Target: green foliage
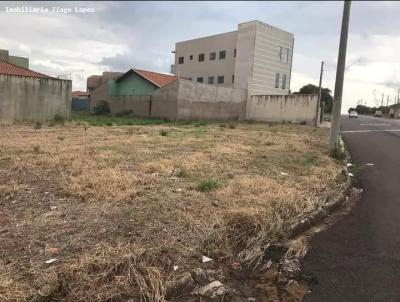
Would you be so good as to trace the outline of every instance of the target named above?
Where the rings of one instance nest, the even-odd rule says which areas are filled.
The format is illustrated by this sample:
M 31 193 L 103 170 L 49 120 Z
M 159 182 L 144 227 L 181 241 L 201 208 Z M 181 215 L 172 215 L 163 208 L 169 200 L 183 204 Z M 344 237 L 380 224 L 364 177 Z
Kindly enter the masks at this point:
M 65 137 L 63 136 L 57 136 L 57 139 L 60 141 L 64 141 Z
M 59 114 L 56 114 L 53 119 L 53 122 L 56 124 L 64 124 L 65 120 L 64 121 L 64 117 Z
M 101 101 L 100 104 L 94 107 L 94 113 L 97 115 L 101 115 L 108 114 L 110 113 L 110 109 L 107 102 L 105 101 Z
M 196 187 L 196 190 L 202 192 L 210 192 L 215 190 L 221 187 L 221 185 L 218 181 L 211 179 L 201 181 Z
M 321 103 L 324 103 L 324 112 L 327 113 L 331 113 L 332 111 L 333 102 L 333 98 L 331 94 L 332 92 L 330 89 L 326 88 L 322 88 L 321 91 Z M 300 88 L 299 92 L 294 92 L 294 94 L 319 94 L 319 87 L 312 84 L 308 84 Z
M 42 123 L 40 121 L 36 121 L 35 126 L 34 124 L 34 129 L 41 129 L 42 127 Z
M 162 129 L 164 130 L 160 130 L 160 135 L 163 136 L 167 136 L 168 134 L 167 130 L 166 130 Z
M 346 159 L 346 153 L 344 149 L 343 148 L 339 146 L 340 147 L 338 147 L 333 151 L 332 156 L 334 158 L 338 160 L 343 161 Z
M 73 113 L 73 120 L 77 122 L 84 123 L 93 126 L 105 126 L 111 123 L 118 126 L 130 125 L 128 126 L 137 125 L 159 125 L 165 123 L 163 119 L 142 118 L 128 117 L 116 117 L 108 115 L 100 115 L 90 114 L 81 112 Z

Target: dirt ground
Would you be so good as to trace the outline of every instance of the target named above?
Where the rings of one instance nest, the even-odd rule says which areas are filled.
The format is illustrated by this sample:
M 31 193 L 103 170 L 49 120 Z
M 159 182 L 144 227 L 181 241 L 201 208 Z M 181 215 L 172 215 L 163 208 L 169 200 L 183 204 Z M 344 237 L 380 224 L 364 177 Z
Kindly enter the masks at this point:
M 234 267 L 240 271 L 257 269 L 253 274 L 264 272 L 257 280 L 267 279 L 266 270 L 260 270 L 265 246 L 285 240 L 288 227 L 302 215 L 340 194 L 342 185 L 340 178 L 341 165 L 330 158 L 327 151 L 327 129 L 317 129 L 305 126 L 262 124 L 256 123 L 126 126 L 93 127 L 74 122 L 65 125 L 36 129 L 32 126 L 2 126 L 0 133 L 0 301 L 165 301 L 165 283 L 180 277 L 185 271 L 211 264 L 202 262 L 203 255 L 213 259 L 212 266 Z M 266 301 L 275 301 L 275 289 L 265 292 L 265 286 L 260 286 Z

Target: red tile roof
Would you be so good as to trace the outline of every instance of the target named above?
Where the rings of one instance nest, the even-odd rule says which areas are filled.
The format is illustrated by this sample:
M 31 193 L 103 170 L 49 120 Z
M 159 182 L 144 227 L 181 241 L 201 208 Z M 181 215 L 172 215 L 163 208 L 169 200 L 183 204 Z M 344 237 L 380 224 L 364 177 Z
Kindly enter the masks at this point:
M 163 87 L 176 80 L 177 78 L 176 76 L 168 74 L 165 74 L 148 71 L 136 69 L 134 69 L 135 72 L 139 74 L 146 79 L 159 87 Z
M 170 74 L 166 74 L 136 69 L 130 69 L 130 70 L 122 75 L 118 78 L 117 77 L 116 81 L 119 81 L 125 77 L 133 72 L 137 73 L 138 74 L 144 78 L 158 87 L 163 87 L 176 80 L 178 78 L 175 76 Z
M 13 64 L 7 63 L 9 62 L 0 61 L 0 74 L 10 75 L 21 76 L 29 77 L 46 78 L 50 78 L 49 76 L 30 70 Z
M 89 96 L 90 94 L 91 93 L 80 91 L 73 91 L 72 93 L 72 97 L 85 96 Z

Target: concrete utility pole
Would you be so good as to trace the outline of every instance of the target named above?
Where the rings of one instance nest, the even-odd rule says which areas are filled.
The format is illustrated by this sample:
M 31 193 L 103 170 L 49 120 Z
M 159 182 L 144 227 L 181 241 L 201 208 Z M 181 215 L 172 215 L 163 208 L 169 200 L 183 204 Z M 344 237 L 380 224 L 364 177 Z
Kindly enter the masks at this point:
M 397 102 L 395 103 L 399 103 L 399 100 L 400 88 L 398 89 L 397 98 Z
M 322 83 L 323 71 L 324 61 L 322 61 L 321 64 L 320 76 L 319 85 L 318 101 L 317 105 L 316 114 L 316 126 L 318 126 L 318 120 L 320 117 L 320 122 L 322 122 L 324 113 L 324 103 L 321 103 L 322 89 Z M 321 108 L 321 114 L 319 117 L 319 108 Z
M 383 110 L 384 94 L 385 93 L 382 93 L 382 97 L 381 106 L 381 110 Z
M 338 146 L 340 123 L 341 108 L 342 98 L 344 77 L 346 57 L 347 46 L 348 32 L 350 12 L 351 1 L 346 0 L 344 3 L 340 41 L 338 59 L 336 77 L 335 86 L 333 107 L 332 112 L 332 122 L 331 126 L 330 139 L 329 150 L 331 155 L 334 155 Z

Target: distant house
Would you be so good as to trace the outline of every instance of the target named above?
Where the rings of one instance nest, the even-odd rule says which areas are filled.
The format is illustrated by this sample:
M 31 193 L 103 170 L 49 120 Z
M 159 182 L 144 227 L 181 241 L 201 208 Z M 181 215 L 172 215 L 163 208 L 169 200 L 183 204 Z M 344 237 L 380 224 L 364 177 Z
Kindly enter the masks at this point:
M 173 75 L 154 72 L 136 69 L 130 69 L 130 70 L 114 78 L 109 79 L 105 81 L 92 77 L 88 78 L 88 84 L 90 79 L 92 85 L 95 80 L 97 84 L 101 83 L 98 87 L 92 89 L 93 85 L 89 88 L 91 92 L 90 99 L 90 109 L 92 113 L 99 108 L 106 105 L 112 114 L 117 114 L 127 112 L 129 112 L 134 115 L 146 117 L 150 116 L 151 104 L 151 96 L 154 91 L 169 84 L 177 79 L 177 77 Z
M 36 72 L 24 67 L 29 63 L 24 58 L 14 57 L 10 60 L 7 52 L 0 50 L 0 123 L 8 123 L 16 121 L 44 121 L 53 119 L 57 115 L 69 120 L 71 109 L 71 81 L 58 79 Z M 20 64 L 21 66 L 11 63 L 12 62 Z
M 71 107 L 72 111 L 89 111 L 90 109 L 90 104 L 89 99 L 90 93 L 86 92 L 78 91 L 73 91 L 72 94 L 72 100 Z

